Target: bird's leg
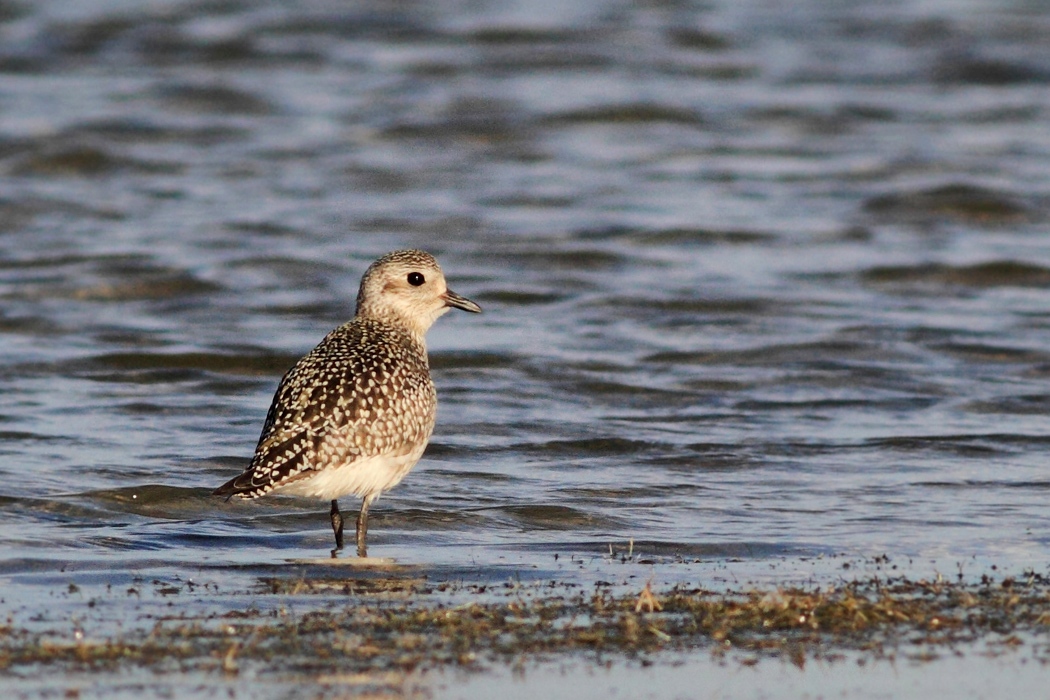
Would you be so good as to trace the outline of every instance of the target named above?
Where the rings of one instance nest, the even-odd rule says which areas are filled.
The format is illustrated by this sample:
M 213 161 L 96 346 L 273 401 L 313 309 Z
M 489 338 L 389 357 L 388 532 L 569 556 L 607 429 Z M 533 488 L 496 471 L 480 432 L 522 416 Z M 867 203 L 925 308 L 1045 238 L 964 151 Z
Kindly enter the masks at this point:
M 335 536 L 336 546 L 331 553 L 334 559 L 338 551 L 342 550 L 344 545 L 343 532 L 343 519 L 338 507 L 337 500 L 333 499 L 331 503 L 331 510 L 330 514 L 332 527 Z
M 356 533 L 357 549 L 358 556 L 363 558 L 367 556 L 367 548 L 366 544 L 368 511 L 373 498 L 371 497 L 365 497 L 362 502 L 361 509 L 358 516 Z

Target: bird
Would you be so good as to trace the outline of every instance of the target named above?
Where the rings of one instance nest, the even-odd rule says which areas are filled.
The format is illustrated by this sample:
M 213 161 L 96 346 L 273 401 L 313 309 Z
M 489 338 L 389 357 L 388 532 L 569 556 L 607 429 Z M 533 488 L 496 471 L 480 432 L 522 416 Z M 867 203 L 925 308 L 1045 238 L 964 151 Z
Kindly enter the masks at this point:
M 432 254 L 419 250 L 397 250 L 380 257 L 368 267 L 361 279 L 354 318 L 328 333 L 314 349 L 299 360 L 281 379 L 267 414 L 253 458 L 243 472 L 216 489 L 212 495 L 252 499 L 276 492 L 331 501 L 330 520 L 335 539 L 334 559 L 343 548 L 343 518 L 337 500 L 350 494 L 363 499 L 356 523 L 357 555 L 367 557 L 367 531 L 369 507 L 385 492 L 399 484 L 421 457 L 435 427 L 437 396 L 430 374 L 425 335 L 436 319 L 453 308 L 480 314 L 480 305 L 448 289 L 442 269 Z

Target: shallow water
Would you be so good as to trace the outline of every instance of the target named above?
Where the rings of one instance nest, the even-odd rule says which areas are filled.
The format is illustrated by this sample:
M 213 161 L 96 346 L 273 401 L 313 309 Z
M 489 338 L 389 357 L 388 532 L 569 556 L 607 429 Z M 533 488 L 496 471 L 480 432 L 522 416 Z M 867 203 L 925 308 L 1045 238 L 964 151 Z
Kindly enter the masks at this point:
M 992 650 L 995 657 L 985 662 L 980 673 L 975 673 L 971 659 L 954 656 L 939 657 L 935 666 L 928 660 L 902 660 L 896 663 L 860 663 L 851 655 L 837 661 L 798 668 L 786 663 L 758 669 L 734 663 L 704 663 L 688 657 L 678 659 L 676 664 L 651 668 L 605 669 L 575 665 L 548 665 L 533 669 L 516 678 L 503 674 L 482 675 L 459 679 L 429 679 L 443 698 L 491 697 L 497 694 L 510 700 L 534 697 L 541 691 L 545 696 L 558 697 L 568 685 L 577 689 L 575 697 L 597 699 L 618 696 L 640 698 L 693 698 L 849 697 L 856 698 L 942 697 L 946 694 L 963 698 L 987 698 L 1027 692 L 1040 683 L 1045 668 L 1030 659 L 999 659 L 999 650 Z
M 950 575 L 1047 569 L 1050 421 L 1050 132 L 1047 125 L 1050 15 L 1039 3 L 791 3 L 487 3 L 66 2 L 0 3 L 0 478 L 0 553 L 5 606 L 27 620 L 47 608 L 57 586 L 195 580 L 239 591 L 291 560 L 326 556 L 331 538 L 324 504 L 279 499 L 223 504 L 208 493 L 246 464 L 281 372 L 351 313 L 357 282 L 368 262 L 392 248 L 424 247 L 439 256 L 453 288 L 483 305 L 484 315 L 449 314 L 428 339 L 441 403 L 436 434 L 421 465 L 373 509 L 369 552 L 441 577 L 603 579 L 693 583 L 831 581 L 843 576 L 838 559 L 887 555 L 903 572 Z M 638 555 L 635 564 L 617 564 L 609 548 Z

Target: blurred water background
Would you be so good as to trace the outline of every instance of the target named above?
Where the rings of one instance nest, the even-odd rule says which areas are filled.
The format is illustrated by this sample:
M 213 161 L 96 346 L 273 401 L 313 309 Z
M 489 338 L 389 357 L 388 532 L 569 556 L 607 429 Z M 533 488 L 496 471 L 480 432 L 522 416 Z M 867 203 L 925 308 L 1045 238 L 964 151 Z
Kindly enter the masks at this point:
M 326 556 L 331 536 L 324 504 L 282 499 L 223 504 L 208 493 L 245 466 L 280 375 L 330 329 L 350 317 L 360 275 L 374 257 L 398 247 L 422 247 L 438 255 L 453 288 L 484 306 L 483 316 L 448 315 L 428 337 L 441 405 L 435 438 L 417 470 L 374 507 L 369 552 L 445 577 L 690 581 L 695 584 L 839 580 L 843 562 L 875 558 L 893 572 L 947 575 L 1048 570 L 1050 418 L 1050 5 L 1035 0 L 565 1 L 3 0 L 0 13 L 0 566 L 5 611 L 23 620 L 70 614 L 55 607 L 54 586 L 197 581 L 237 589 L 297 558 Z

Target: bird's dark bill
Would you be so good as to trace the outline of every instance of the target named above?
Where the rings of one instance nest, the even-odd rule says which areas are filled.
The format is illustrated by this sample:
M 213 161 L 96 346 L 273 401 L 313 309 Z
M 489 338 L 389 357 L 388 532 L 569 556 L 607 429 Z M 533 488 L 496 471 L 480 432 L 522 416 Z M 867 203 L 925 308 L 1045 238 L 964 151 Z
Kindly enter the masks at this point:
M 481 307 L 476 303 L 449 290 L 444 295 L 446 306 L 474 313 L 481 313 Z

